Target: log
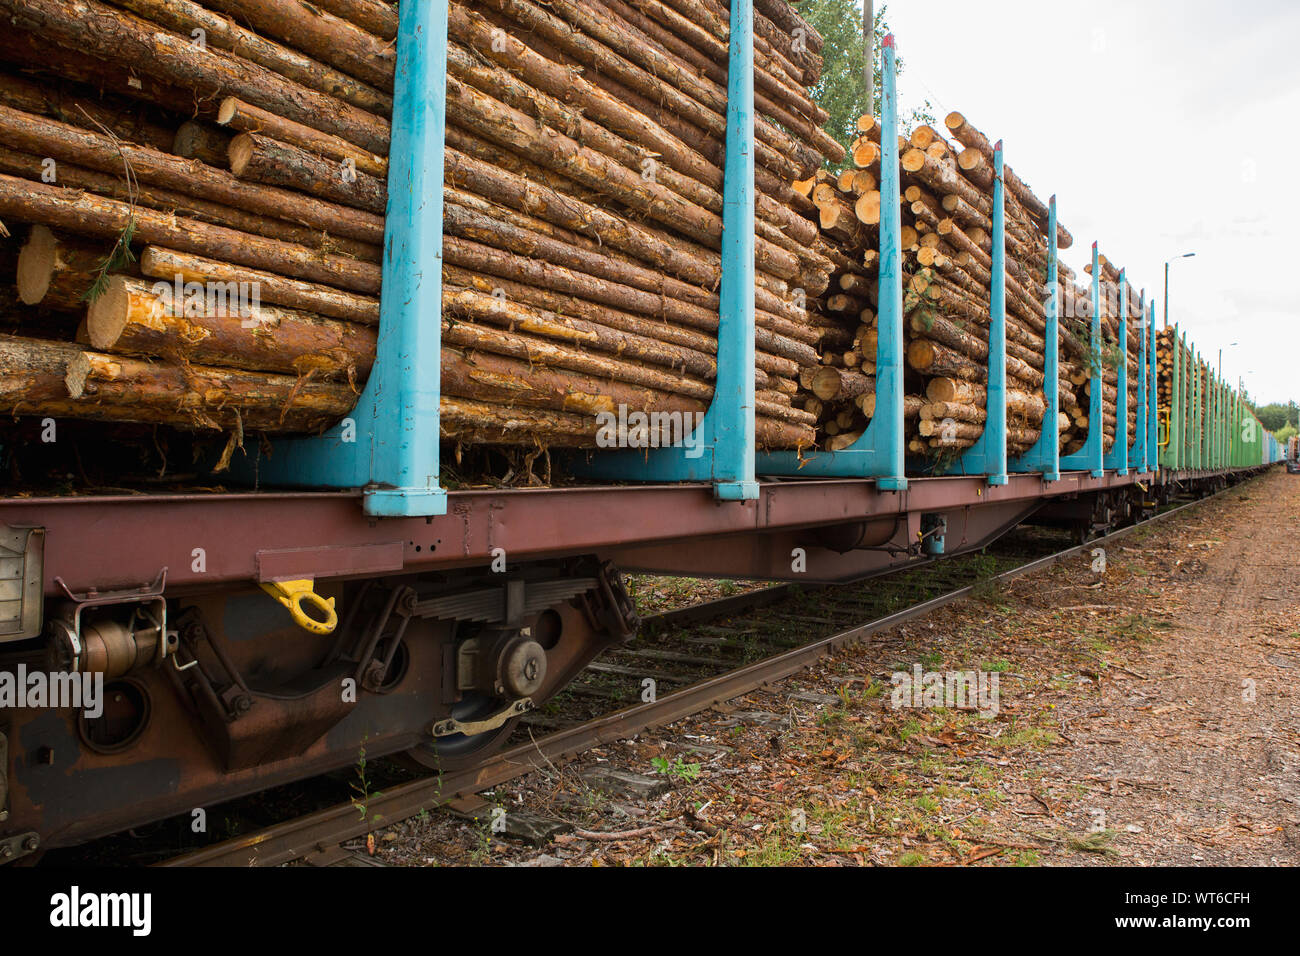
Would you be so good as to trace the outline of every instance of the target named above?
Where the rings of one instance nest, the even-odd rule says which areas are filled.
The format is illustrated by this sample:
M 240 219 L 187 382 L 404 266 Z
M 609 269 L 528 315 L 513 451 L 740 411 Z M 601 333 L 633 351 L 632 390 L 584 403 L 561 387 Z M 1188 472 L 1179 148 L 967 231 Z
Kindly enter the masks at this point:
M 363 296 L 322 285 L 229 263 L 160 246 L 148 246 L 140 256 L 140 270 L 145 276 L 170 282 L 225 283 L 245 281 L 257 283 L 261 301 L 347 321 L 375 326 L 379 324 L 380 304 L 377 298 Z
M 385 40 L 393 40 L 397 37 L 398 17 L 395 5 L 378 0 L 313 0 L 316 6 Z
M 302 223 L 315 229 L 376 245 L 383 243 L 384 226 L 382 217 L 274 188 L 243 182 L 231 173 L 160 151 L 113 141 L 107 136 L 0 106 L 0 135 L 7 146 L 37 156 L 48 156 L 117 176 L 128 163 L 136 180 L 142 183 L 158 185 L 191 196 L 289 222 Z
M 86 296 L 108 258 L 110 248 L 108 243 L 93 244 L 67 234 L 57 234 L 45 226 L 37 224 L 31 228 L 19 252 L 17 263 L 17 290 L 19 301 L 27 305 L 41 305 L 62 309 L 75 309 L 83 304 Z
M 233 97 L 226 97 L 221 103 L 216 115 L 216 122 L 241 132 L 260 133 L 339 162 L 352 161 L 358 171 L 386 180 L 388 175 L 388 162 L 386 156 L 377 155 L 354 145 L 342 138 L 318 131 L 309 126 L 289 120 Z M 222 158 L 224 164 L 228 154 Z
M 172 247 L 185 252 L 332 285 L 357 292 L 378 293 L 381 274 L 380 266 L 334 255 L 324 255 L 302 246 L 276 241 L 193 220 L 169 216 L 139 208 L 132 209 L 128 204 L 0 174 L 0 217 L 9 216 L 116 241 L 130 227 L 139 241 Z
M 225 165 L 231 137 L 223 131 L 216 130 L 198 121 L 190 120 L 180 125 L 177 129 L 171 145 L 171 152 L 186 159 L 197 159 L 206 164 L 220 167 Z
M 814 395 L 822 401 L 843 400 L 852 400 L 875 390 L 875 378 L 858 373 L 828 366 L 817 370 L 812 379 L 811 388 Z
M 955 421 L 982 424 L 987 420 L 987 411 L 981 406 L 952 402 L 936 402 L 925 406 L 921 413 L 921 418 L 942 421 L 950 418 Z
M 374 361 L 377 338 L 374 328 L 317 317 L 308 313 L 262 305 L 257 299 L 192 307 L 193 303 L 176 295 L 173 284 L 115 276 L 110 279 L 105 292 L 90 305 L 85 319 L 90 347 L 98 351 L 162 357 L 177 362 L 364 382 Z
M 297 50 L 276 43 L 190 0 L 111 0 L 114 4 L 130 10 L 145 19 L 192 39 L 195 29 L 202 29 L 205 44 L 229 51 L 318 92 L 337 97 L 361 110 L 381 116 L 391 115 L 392 96 L 306 56 Z
M 357 394 L 347 385 L 303 380 L 297 376 L 281 375 L 161 362 L 78 349 L 77 354 L 65 364 L 66 401 L 41 403 L 39 413 L 113 421 L 168 425 L 193 430 L 270 430 L 280 432 L 310 432 L 332 425 L 352 410 Z M 48 348 L 50 343 L 35 343 L 36 348 Z
M 280 142 L 262 134 L 245 132 L 238 135 L 229 143 L 230 170 L 239 178 L 299 191 L 346 206 L 382 215 L 387 208 L 387 187 L 385 181 L 356 169 L 346 161 L 334 162 L 289 144 Z
M 209 5 L 237 17 L 262 35 L 275 38 L 347 74 L 385 91 L 392 90 L 396 60 L 395 45 L 368 33 L 359 27 L 318 7 L 292 0 L 208 0 Z
M 101 173 L 68 163 L 59 163 L 56 168 L 58 184 L 67 188 L 88 190 L 97 194 L 162 212 L 175 214 L 277 240 L 303 245 L 326 252 L 338 253 L 367 262 L 378 263 L 383 259 L 380 245 L 343 238 L 284 221 L 255 214 L 233 206 L 212 202 L 162 187 L 146 185 L 107 173 Z M 0 172 L 35 181 L 40 180 L 44 171 L 43 160 L 38 156 L 16 151 L 0 146 Z
M 137 71 L 210 100 L 232 94 L 270 111 L 342 137 L 373 152 L 387 153 L 390 124 L 381 117 L 364 111 L 331 96 L 323 95 L 243 58 L 214 47 L 199 50 L 188 35 L 183 37 L 163 31 L 95 0 L 0 0 L 0 13 L 8 18 L 10 25 L 80 53 L 133 67 Z
M 0 104 L 26 113 L 56 118 L 83 128 L 110 131 L 121 140 L 146 145 L 159 150 L 170 149 L 174 141 L 174 130 L 154 121 L 139 104 L 104 93 L 86 90 L 82 96 L 66 88 L 66 83 L 36 83 L 18 76 L 0 74 Z

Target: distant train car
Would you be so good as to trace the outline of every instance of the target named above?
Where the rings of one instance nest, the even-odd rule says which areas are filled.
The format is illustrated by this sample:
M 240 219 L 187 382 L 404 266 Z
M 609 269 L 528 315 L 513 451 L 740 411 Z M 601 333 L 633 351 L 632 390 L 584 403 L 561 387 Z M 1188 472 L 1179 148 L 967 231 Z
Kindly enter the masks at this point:
M 1288 474 L 1300 474 L 1300 436 L 1293 436 L 1288 442 L 1286 456 L 1287 468 Z

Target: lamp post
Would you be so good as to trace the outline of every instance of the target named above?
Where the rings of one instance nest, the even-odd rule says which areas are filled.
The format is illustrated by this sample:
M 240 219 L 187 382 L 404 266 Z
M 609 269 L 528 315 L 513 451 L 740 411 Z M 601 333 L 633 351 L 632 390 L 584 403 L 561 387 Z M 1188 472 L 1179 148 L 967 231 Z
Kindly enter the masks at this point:
M 1169 324 L 1169 269 L 1172 260 L 1165 262 L 1164 310 L 1164 326 L 1167 328 Z M 1178 258 L 1190 258 L 1195 257 L 1196 252 L 1184 254 Z

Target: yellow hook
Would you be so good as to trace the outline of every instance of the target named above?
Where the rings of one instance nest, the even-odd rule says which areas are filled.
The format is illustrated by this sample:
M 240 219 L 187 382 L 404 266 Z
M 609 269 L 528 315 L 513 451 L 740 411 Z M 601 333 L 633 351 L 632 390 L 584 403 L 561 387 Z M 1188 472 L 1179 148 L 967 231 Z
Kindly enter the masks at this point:
M 294 580 L 262 583 L 261 587 L 281 604 L 288 608 L 295 623 L 310 633 L 324 635 L 332 633 L 338 622 L 338 617 L 335 607 L 335 597 L 326 599 L 314 592 L 314 579 Z M 303 609 L 304 602 L 309 602 L 314 609 L 326 617 L 323 621 L 313 619 Z

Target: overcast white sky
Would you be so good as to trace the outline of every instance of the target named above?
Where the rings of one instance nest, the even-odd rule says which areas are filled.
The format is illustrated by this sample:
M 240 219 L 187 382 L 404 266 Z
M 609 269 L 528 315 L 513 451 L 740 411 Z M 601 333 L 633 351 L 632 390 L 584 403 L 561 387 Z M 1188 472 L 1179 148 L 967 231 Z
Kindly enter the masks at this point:
M 1171 265 L 1170 315 L 1215 362 L 1222 347 L 1225 378 L 1243 376 L 1253 397 L 1262 402 L 1300 400 L 1300 260 L 1292 248 L 1300 212 L 1300 4 L 1294 0 L 1240 0 L 1232 4 L 1202 0 L 1099 0 L 1076 6 L 1041 0 L 999 0 L 995 5 L 958 0 L 891 0 L 887 15 L 907 67 L 899 85 L 905 110 L 928 96 L 940 123 L 950 110 L 959 110 L 994 141 L 1004 138 L 1008 162 L 1044 201 L 1055 192 L 1062 220 L 1076 239 L 1063 258 L 1081 272 L 1094 238 L 1114 264 L 1127 267 L 1130 280 L 1157 298 L 1157 326 L 1163 323 L 1163 262 L 1190 251 L 1197 255 Z

